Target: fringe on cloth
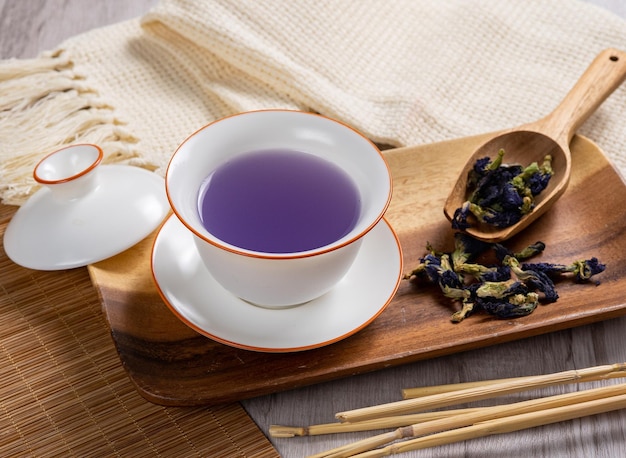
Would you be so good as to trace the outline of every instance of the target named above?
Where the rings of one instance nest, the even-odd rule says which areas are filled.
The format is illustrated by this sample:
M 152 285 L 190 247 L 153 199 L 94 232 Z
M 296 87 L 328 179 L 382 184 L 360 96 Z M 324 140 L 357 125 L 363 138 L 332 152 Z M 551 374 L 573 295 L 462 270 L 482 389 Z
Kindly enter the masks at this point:
M 29 60 L 17 59 L 5 60 L 0 65 L 0 195 L 4 204 L 21 205 L 39 188 L 32 175 L 34 167 L 41 158 L 59 148 L 72 143 L 94 143 L 102 148 L 105 155 L 102 163 L 131 163 L 149 168 L 141 158 L 141 154 L 137 147 L 138 139 L 125 129 L 125 123 L 116 117 L 114 108 L 99 98 L 97 91 L 90 87 L 84 77 L 75 72 L 72 60 L 63 50 L 57 50 Z M 28 135 L 16 136 L 15 132 L 28 132 Z

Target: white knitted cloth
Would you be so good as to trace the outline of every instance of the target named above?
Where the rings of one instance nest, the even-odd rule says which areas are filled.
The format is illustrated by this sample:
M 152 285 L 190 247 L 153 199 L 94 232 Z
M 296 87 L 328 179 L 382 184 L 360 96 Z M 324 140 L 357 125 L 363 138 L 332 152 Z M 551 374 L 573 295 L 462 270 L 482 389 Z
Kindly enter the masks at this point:
M 162 174 L 177 145 L 196 129 L 225 115 L 248 110 L 279 107 L 314 111 L 347 122 L 375 141 L 396 146 L 422 144 L 498 130 L 535 120 L 553 110 L 594 58 L 605 47 L 626 48 L 626 22 L 594 6 L 575 0 L 319 0 L 315 2 L 266 0 L 163 0 L 145 17 L 103 28 L 72 38 L 56 49 L 31 60 L 8 60 L 0 63 L 0 197 L 6 203 L 19 204 L 36 189 L 30 173 L 40 157 L 63 144 L 88 141 L 102 145 L 108 162 L 125 162 L 145 166 Z M 599 144 L 623 174 L 626 170 L 626 84 L 617 90 L 580 131 Z

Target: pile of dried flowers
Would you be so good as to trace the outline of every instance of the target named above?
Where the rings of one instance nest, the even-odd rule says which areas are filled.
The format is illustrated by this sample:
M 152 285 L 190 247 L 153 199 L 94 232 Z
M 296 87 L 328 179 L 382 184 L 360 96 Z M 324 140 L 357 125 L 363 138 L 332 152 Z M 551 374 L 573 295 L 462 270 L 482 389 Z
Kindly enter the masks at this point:
M 469 194 L 467 201 L 455 211 L 452 221 L 452 228 L 459 230 L 467 229 L 472 225 L 470 221 L 474 218 L 479 222 L 498 227 L 508 227 L 520 221 L 522 217 L 534 210 L 536 196 L 540 194 L 548 185 L 553 172 L 549 155 L 545 157 L 544 162 L 540 165 L 534 162 L 526 167 L 518 165 L 503 165 L 504 150 L 500 150 L 497 156 L 492 160 L 488 157 L 477 160 L 468 175 L 467 187 Z
M 517 253 L 513 253 L 502 244 L 485 242 L 478 240 L 463 232 L 456 232 L 455 237 L 455 250 L 449 253 L 438 252 L 428 243 L 427 248 L 428 253 L 420 260 L 420 264 L 404 277 L 413 281 L 424 279 L 438 285 L 445 296 L 462 304 L 461 309 L 452 315 L 452 322 L 459 322 L 471 314 L 481 310 L 500 318 L 510 318 L 528 315 L 533 312 L 541 300 L 547 303 L 556 302 L 558 297 L 554 281 L 557 277 L 569 276 L 578 282 L 588 281 L 595 275 L 604 271 L 606 267 L 594 257 L 588 260 L 579 260 L 567 265 L 547 263 L 528 263 L 524 261 L 545 250 L 545 243 L 538 242 Z M 478 258 L 484 256 L 490 250 L 496 261 L 483 264 L 477 262 Z

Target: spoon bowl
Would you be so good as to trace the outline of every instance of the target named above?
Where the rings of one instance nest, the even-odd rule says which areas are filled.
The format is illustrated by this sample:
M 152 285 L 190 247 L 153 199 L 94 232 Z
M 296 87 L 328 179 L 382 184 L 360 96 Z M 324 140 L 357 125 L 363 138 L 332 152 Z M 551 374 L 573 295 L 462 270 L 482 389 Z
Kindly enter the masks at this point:
M 469 172 L 477 160 L 486 157 L 494 158 L 501 149 L 505 151 L 504 164 L 518 164 L 524 167 L 534 162 L 541 164 L 547 154 L 551 156 L 553 173 L 547 188 L 535 197 L 535 208 L 516 224 L 506 227 L 498 227 L 489 224 L 476 222 L 464 231 L 474 237 L 489 242 L 499 242 L 509 238 L 521 231 L 549 209 L 552 204 L 564 193 L 569 182 L 571 171 L 571 156 L 569 145 L 576 130 L 626 78 L 626 52 L 614 49 L 606 49 L 597 56 L 574 86 L 554 111 L 542 119 L 500 133 L 479 147 L 471 156 L 463 168 L 458 179 L 444 204 L 444 214 L 452 222 L 456 210 L 464 204 L 468 197 L 467 181 Z

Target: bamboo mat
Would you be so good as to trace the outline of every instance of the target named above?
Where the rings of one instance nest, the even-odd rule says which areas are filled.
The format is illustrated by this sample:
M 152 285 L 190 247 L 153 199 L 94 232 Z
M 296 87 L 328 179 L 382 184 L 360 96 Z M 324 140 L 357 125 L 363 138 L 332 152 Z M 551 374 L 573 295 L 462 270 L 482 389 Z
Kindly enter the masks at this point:
M 0 251 L 0 456 L 139 457 L 143 456 L 186 457 L 279 457 L 278 453 L 238 403 L 218 407 L 204 408 L 161 407 L 150 403 L 138 394 L 120 363 L 96 294 L 86 269 L 78 269 L 56 272 L 42 272 L 21 268 L 8 259 L 2 247 Z M 16 208 L 0 205 L 0 239 Z

